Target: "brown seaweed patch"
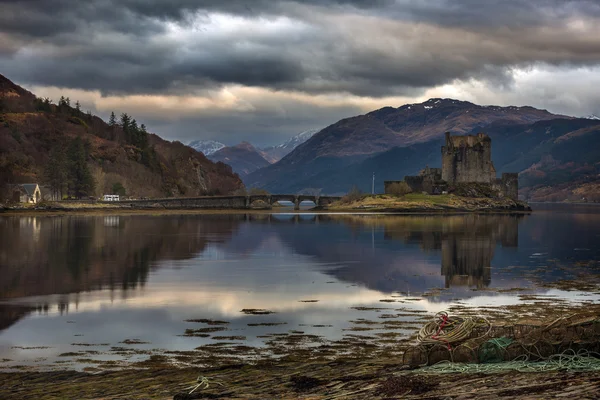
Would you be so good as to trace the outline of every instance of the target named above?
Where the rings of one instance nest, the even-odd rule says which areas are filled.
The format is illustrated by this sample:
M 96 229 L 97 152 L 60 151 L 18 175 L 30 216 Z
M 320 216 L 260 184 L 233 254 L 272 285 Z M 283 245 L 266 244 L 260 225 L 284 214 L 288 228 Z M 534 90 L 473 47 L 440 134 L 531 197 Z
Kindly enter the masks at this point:
M 191 329 L 186 329 L 185 334 L 186 335 L 190 334 L 205 333 L 210 333 L 222 331 L 226 331 L 228 329 L 224 327 L 205 327 L 207 328 Z
M 258 326 L 272 326 L 285 325 L 288 323 L 286 322 L 263 322 L 261 323 L 248 323 L 247 326 L 255 327 Z
M 412 395 L 418 395 L 426 393 L 438 387 L 440 382 L 435 382 L 432 377 L 410 376 L 396 376 L 387 379 L 386 381 L 382 382 L 379 388 L 379 393 L 388 396 L 401 396 L 409 393 Z
M 377 329 L 378 328 L 365 327 L 358 326 L 354 327 L 342 329 L 342 331 L 368 331 Z
M 239 312 L 250 315 L 265 315 L 272 314 L 275 312 L 264 309 L 243 309 Z
M 73 357 L 80 356 L 85 353 L 81 352 L 66 352 L 58 355 L 58 357 Z
M 213 339 L 216 340 L 246 340 L 246 336 L 214 336 Z
M 127 339 L 118 343 L 129 344 L 150 344 L 150 342 L 141 341 L 140 339 Z
M 368 320 L 364 319 L 360 319 L 348 321 L 351 323 L 361 325 L 378 325 L 381 323 L 377 321 Z
M 229 324 L 229 322 L 225 321 L 216 320 L 206 319 L 186 319 L 185 322 L 202 323 L 209 325 L 222 325 Z
M 293 390 L 297 392 L 304 392 L 309 391 L 319 386 L 323 385 L 326 381 L 317 378 L 305 376 L 291 376 L 290 379 L 290 383 Z
M 315 303 L 320 301 L 318 300 L 299 300 L 299 302 L 308 303 Z

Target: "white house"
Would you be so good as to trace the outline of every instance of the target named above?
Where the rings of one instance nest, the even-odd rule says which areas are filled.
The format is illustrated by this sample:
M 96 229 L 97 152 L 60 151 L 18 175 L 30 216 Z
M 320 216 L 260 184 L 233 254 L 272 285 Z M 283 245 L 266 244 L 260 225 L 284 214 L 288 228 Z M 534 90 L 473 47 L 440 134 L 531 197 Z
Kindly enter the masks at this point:
M 15 202 L 28 203 L 38 203 L 42 198 L 42 197 L 39 185 L 35 183 L 29 184 L 16 184 L 11 186 L 11 200 Z

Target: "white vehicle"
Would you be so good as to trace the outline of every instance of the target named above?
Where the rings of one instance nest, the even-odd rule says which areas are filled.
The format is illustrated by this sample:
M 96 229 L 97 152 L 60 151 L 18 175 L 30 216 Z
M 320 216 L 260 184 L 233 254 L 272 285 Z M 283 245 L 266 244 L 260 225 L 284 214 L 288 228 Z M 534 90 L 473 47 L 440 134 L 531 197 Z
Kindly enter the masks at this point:
M 103 197 L 103 201 L 120 201 L 119 196 L 120 195 L 104 195 Z

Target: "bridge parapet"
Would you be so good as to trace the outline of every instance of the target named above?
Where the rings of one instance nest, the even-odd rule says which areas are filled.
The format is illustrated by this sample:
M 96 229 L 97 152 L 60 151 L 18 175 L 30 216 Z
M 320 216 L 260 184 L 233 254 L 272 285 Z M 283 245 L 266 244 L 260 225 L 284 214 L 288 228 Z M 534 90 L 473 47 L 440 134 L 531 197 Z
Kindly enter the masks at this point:
M 125 206 L 129 206 L 133 208 L 155 208 L 178 209 L 247 209 L 251 207 L 252 203 L 260 200 L 270 206 L 278 201 L 290 201 L 294 203 L 294 209 L 298 211 L 301 201 L 312 201 L 318 206 L 326 206 L 340 199 L 340 197 L 330 196 L 299 195 L 291 194 L 276 194 L 274 195 L 220 196 L 208 196 L 189 198 L 169 198 L 155 199 L 133 200 L 126 200 L 118 202 L 110 202 Z

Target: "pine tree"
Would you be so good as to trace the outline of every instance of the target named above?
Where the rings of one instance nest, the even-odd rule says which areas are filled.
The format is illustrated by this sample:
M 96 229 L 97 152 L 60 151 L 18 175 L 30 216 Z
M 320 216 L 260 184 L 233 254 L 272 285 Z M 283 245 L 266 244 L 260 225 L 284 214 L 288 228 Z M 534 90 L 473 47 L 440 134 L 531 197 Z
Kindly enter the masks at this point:
M 81 106 L 79 101 L 77 100 L 75 104 L 75 108 L 78 113 L 81 112 Z
M 113 112 L 111 112 L 109 119 L 109 126 L 113 127 L 114 126 L 116 125 L 116 117 L 113 110 Z
M 63 193 L 66 187 L 68 178 L 66 154 L 62 146 L 57 146 L 50 151 L 49 159 L 44 169 L 44 173 L 43 175 L 45 183 L 49 186 L 54 198 L 62 199 Z
M 130 123 L 131 119 L 129 115 L 125 113 L 122 113 L 120 117 L 120 122 L 121 126 L 124 130 L 128 128 Z
M 86 147 L 89 148 L 89 144 L 84 143 L 80 137 L 76 137 L 69 145 L 67 153 L 69 177 L 68 181 L 69 187 L 68 189 L 70 194 L 78 198 L 91 195 L 93 193 L 95 184 L 87 163 L 88 153 Z
M 65 110 L 67 106 L 65 97 L 63 96 L 61 96 L 58 103 L 58 108 L 59 112 L 63 113 Z
M 138 131 L 138 127 L 137 123 L 135 119 L 132 119 L 130 123 L 130 128 L 133 133 L 136 133 Z
M 143 149 L 147 148 L 148 144 L 148 133 L 145 125 L 143 124 L 141 124 L 140 129 L 140 133 L 139 135 L 140 139 L 139 146 L 142 150 Z
M 120 117 L 120 121 L 124 134 L 126 143 L 130 143 L 131 139 L 131 135 L 130 128 L 131 118 L 126 113 L 122 113 Z

